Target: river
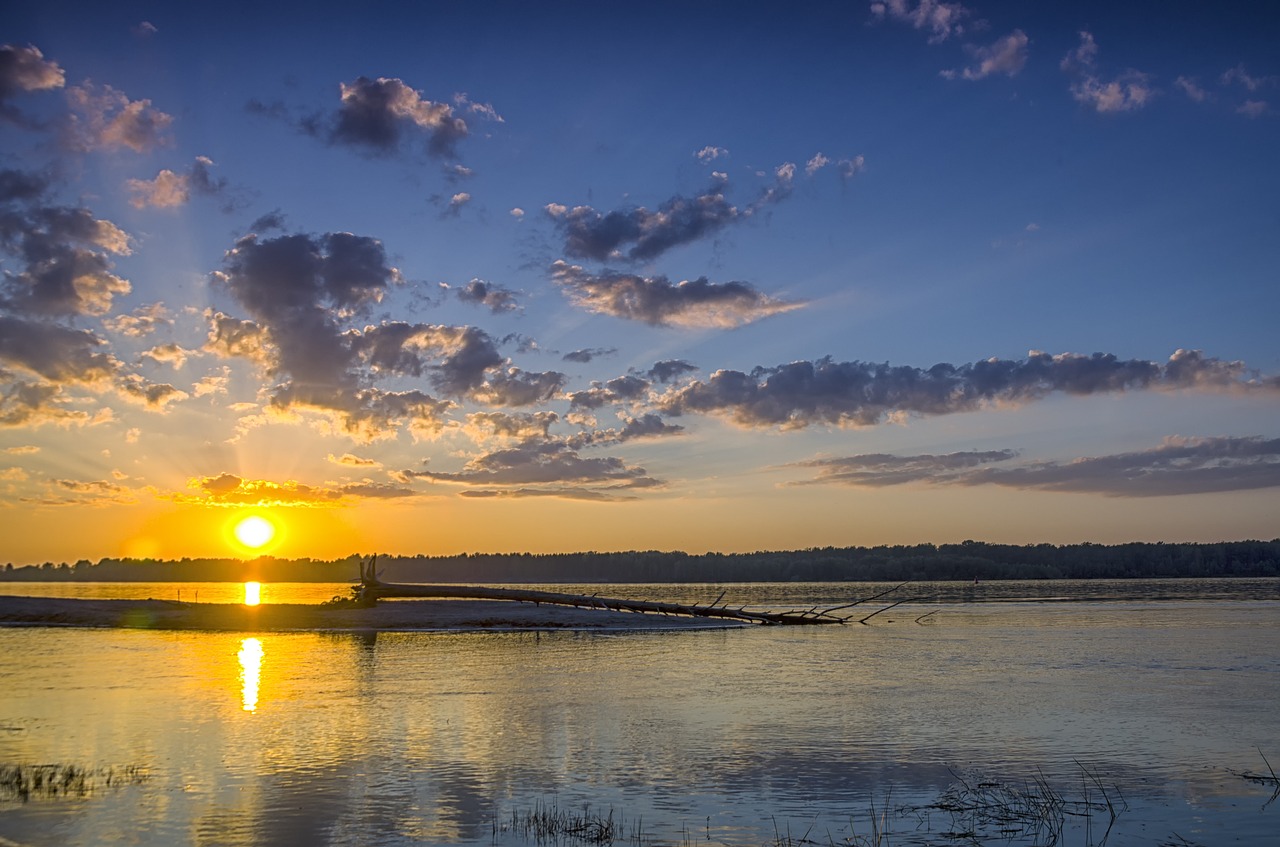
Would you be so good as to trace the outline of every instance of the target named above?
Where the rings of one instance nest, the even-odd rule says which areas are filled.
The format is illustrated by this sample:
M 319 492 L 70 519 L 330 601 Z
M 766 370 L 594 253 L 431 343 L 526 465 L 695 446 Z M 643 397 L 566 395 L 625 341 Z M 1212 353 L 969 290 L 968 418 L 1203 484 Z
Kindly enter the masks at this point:
M 371 845 L 575 843 L 611 824 L 615 843 L 662 845 L 862 844 L 888 831 L 881 844 L 1229 845 L 1270 843 L 1280 824 L 1273 786 L 1244 778 L 1280 762 L 1280 579 L 914 584 L 876 603 L 868 611 L 904 596 L 916 598 L 858 625 L 628 633 L 517 632 L 511 633 L 243 634 L 31 627 L 0 629 L 0 840 L 23 845 Z M 845 603 L 890 586 L 831 583 L 718 586 L 552 586 L 637 599 L 743 603 L 772 608 Z M 133 597 L 238 602 L 244 587 L 231 584 L 0 584 L 0 593 L 94 597 Z M 347 591 L 346 585 L 263 586 L 263 602 L 317 602 Z

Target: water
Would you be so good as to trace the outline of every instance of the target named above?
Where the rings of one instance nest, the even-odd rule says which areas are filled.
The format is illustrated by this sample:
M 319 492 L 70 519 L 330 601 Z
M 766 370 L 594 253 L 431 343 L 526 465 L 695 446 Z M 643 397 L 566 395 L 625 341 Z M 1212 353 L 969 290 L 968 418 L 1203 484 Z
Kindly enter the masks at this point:
M 69 795 L 32 792 L 26 801 L 0 794 L 0 836 L 22 845 L 534 844 L 512 821 L 536 809 L 615 817 L 618 843 L 756 845 L 799 840 L 843 844 L 872 833 L 872 806 L 894 845 L 971 843 L 948 837 L 969 827 L 983 843 L 1050 843 L 1050 834 L 1002 839 L 972 813 L 959 819 L 932 806 L 959 777 L 975 773 L 1019 792 L 1041 777 L 1067 801 L 1091 801 L 1093 817 L 1066 816 L 1060 844 L 1100 844 L 1110 819 L 1099 785 L 1119 811 L 1107 845 L 1269 844 L 1280 829 L 1280 800 L 1263 809 L 1273 789 L 1241 779 L 1239 771 L 1265 772 L 1264 753 L 1280 768 L 1280 580 L 1244 582 L 1037 583 L 917 586 L 907 591 L 930 599 L 895 608 L 861 626 L 616 634 L 535 633 L 243 634 L 25 628 L 0 630 L 0 765 L 72 764 L 88 775 Z M 730 586 L 726 599 L 768 606 L 843 602 L 887 587 L 828 585 Z M 704 586 L 592 586 L 605 595 L 708 601 L 720 592 Z M 134 585 L 130 596 L 173 597 L 174 585 Z M 305 586 L 315 602 L 345 591 L 345 586 Z M 7 584 L 10 593 L 40 593 L 45 587 Z M 276 586 L 275 601 L 304 599 Z

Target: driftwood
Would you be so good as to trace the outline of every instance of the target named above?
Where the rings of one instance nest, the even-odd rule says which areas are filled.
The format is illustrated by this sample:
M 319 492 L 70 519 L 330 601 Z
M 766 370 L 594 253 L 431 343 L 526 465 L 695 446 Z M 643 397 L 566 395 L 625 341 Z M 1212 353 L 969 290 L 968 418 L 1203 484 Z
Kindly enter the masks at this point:
M 748 610 L 744 605 L 736 608 L 720 604 L 725 592 L 710 604 L 704 605 L 645 601 L 524 589 L 515 589 L 446 584 L 402 584 L 381 582 L 376 571 L 376 555 L 360 565 L 360 583 L 353 590 L 359 603 L 371 605 L 383 598 L 487 599 L 604 609 L 625 612 L 716 618 L 769 625 L 797 625 L 844 624 L 859 617 L 855 614 L 840 615 L 836 613 L 885 596 L 902 587 L 905 583 L 864 599 L 834 607 L 768 611 Z M 903 599 L 859 619 L 864 624 L 872 617 L 909 600 Z

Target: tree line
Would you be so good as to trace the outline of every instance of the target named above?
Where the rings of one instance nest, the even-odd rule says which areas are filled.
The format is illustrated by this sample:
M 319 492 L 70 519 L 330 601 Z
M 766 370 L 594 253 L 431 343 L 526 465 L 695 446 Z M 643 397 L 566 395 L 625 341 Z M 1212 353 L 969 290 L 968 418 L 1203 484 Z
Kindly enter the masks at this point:
M 692 554 L 678 551 L 575 552 L 571 553 L 469 553 L 441 556 L 378 556 L 378 570 L 386 581 L 432 583 L 683 583 L 822 581 L 930 581 L 953 580 L 1245 577 L 1280 577 L 1280 540 L 1209 543 L 1166 543 L 1005 545 L 967 540 L 959 544 L 812 548 L 803 550 Z M 104 558 L 95 563 L 84 559 L 73 564 L 7 565 L 0 572 L 0 580 L 61 581 L 205 582 L 256 580 L 270 582 L 339 582 L 355 580 L 363 556 L 355 554 L 336 560 L 260 558 L 254 559 L 185 558 L 180 560 Z

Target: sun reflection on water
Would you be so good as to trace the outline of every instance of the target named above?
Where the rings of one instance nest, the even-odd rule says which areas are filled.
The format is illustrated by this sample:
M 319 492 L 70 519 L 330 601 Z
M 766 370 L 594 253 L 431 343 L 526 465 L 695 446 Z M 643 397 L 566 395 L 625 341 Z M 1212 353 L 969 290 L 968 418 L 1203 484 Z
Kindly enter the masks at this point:
M 247 638 L 242 641 L 238 656 L 241 668 L 240 677 L 242 684 L 242 707 L 244 711 L 254 712 L 257 708 L 262 660 L 264 655 L 264 651 L 260 640 L 256 638 Z
M 250 606 L 256 606 L 260 604 L 261 600 L 261 586 L 259 582 L 253 581 L 244 582 L 245 605 Z

